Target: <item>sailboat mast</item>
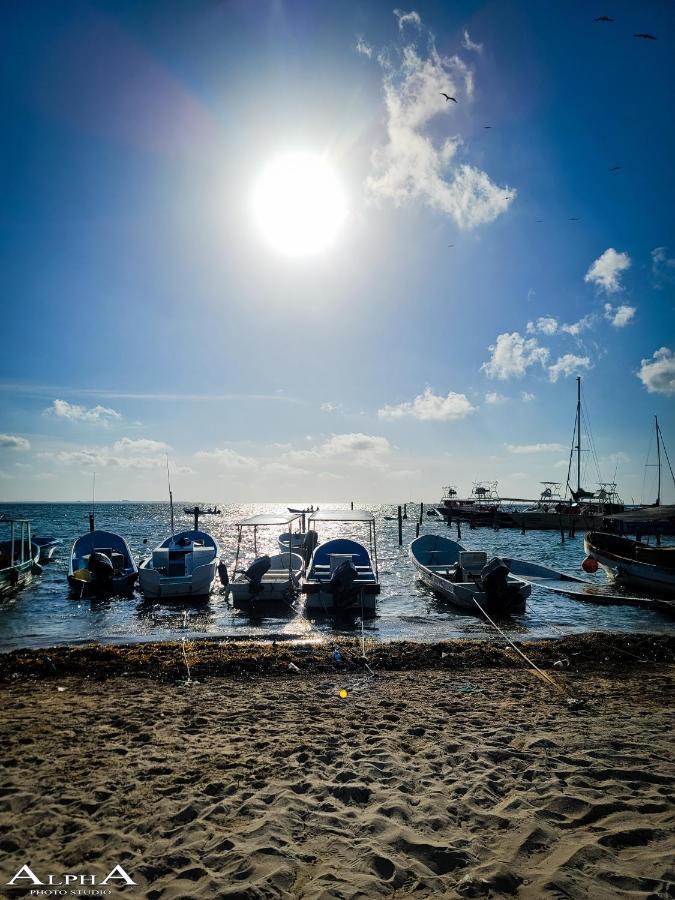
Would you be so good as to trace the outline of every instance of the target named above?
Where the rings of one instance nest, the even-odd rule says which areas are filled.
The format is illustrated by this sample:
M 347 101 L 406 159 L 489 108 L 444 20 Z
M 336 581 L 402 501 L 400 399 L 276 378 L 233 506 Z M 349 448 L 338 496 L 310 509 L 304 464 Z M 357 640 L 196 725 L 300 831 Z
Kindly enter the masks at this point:
M 655 414 L 656 443 L 657 453 L 657 470 L 658 474 L 656 506 L 660 506 L 661 498 L 661 465 L 660 442 L 660 431 L 658 423 L 658 418 Z
M 577 451 L 577 494 L 579 493 L 581 486 L 580 478 L 581 468 L 581 377 L 577 375 L 577 443 L 576 447 Z
M 170 506 L 171 528 L 171 532 L 172 536 L 175 532 L 174 525 L 174 514 L 173 501 L 170 478 L 168 454 L 166 457 L 166 462 L 167 476 L 169 496 Z

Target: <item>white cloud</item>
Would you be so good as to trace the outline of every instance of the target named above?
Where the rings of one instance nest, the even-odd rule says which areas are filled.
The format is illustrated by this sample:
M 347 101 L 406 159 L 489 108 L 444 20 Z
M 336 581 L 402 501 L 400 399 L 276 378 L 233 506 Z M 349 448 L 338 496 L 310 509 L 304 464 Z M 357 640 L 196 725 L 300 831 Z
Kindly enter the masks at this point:
M 102 425 L 107 428 L 111 422 L 122 418 L 120 413 L 114 409 L 98 405 L 88 408 L 78 404 L 72 404 L 65 400 L 55 399 L 52 405 L 45 410 L 45 414 L 68 420 Z
M 613 327 L 623 327 L 629 323 L 633 318 L 636 311 L 635 307 L 627 305 L 622 305 L 615 307 L 608 303 L 604 303 L 604 313 L 605 319 L 609 321 Z
M 421 19 L 419 15 L 416 11 L 412 10 L 406 13 L 395 8 L 394 13 L 398 21 L 398 27 L 402 33 L 406 25 L 412 26 L 418 29 L 421 28 Z
M 503 404 L 509 402 L 509 398 L 496 392 L 487 392 L 485 395 L 485 403 L 489 405 L 498 405 Z
M 522 391 L 520 395 L 522 402 L 526 403 L 531 402 L 535 399 L 535 394 L 526 391 Z
M 372 46 L 366 43 L 362 36 L 358 34 L 355 46 L 356 52 L 367 57 L 368 59 L 372 58 L 373 50 Z
M 481 54 L 483 50 L 483 46 L 481 43 L 477 43 L 471 40 L 468 30 L 464 29 L 463 33 L 462 46 L 465 50 L 476 52 Z
M 453 114 L 455 104 L 444 100 L 442 92 L 454 97 L 462 104 L 468 103 L 473 93 L 473 72 L 458 56 L 442 57 L 436 49 L 433 37 L 429 33 L 425 52 L 420 52 L 414 43 L 405 44 L 399 53 L 381 53 L 377 58 L 382 67 L 388 141 L 385 146 L 373 154 L 374 174 L 367 179 L 367 187 L 372 196 L 402 206 L 419 199 L 431 208 L 450 216 L 460 229 L 468 229 L 490 222 L 507 210 L 516 193 L 513 188 L 496 185 L 485 172 L 455 159 L 462 142 L 459 137 L 447 138 L 438 146 L 425 131 L 435 116 Z M 417 13 L 397 14 L 401 31 L 404 24 L 422 25 Z
M 669 257 L 667 247 L 656 247 L 651 251 L 652 265 L 652 274 L 655 287 L 661 289 L 665 283 L 671 282 L 675 280 L 675 257 Z
M 98 468 L 117 468 L 150 469 L 167 465 L 164 453 L 169 447 L 165 443 L 148 439 L 138 439 L 122 438 L 111 446 L 93 447 L 78 447 L 72 450 L 46 451 L 37 455 L 42 458 L 54 460 L 62 464 Z
M 547 452 L 561 452 L 565 448 L 559 443 L 539 443 L 520 445 L 507 444 L 505 446 L 509 453 L 516 454 L 533 454 Z
M 548 349 L 540 346 L 535 338 L 525 338 L 518 332 L 498 334 L 495 344 L 488 347 L 492 354 L 489 361 L 484 363 L 481 367 L 488 377 L 506 380 L 512 377 L 520 378 L 525 375 L 527 368 L 537 363 L 543 365 L 547 362 L 549 355 Z
M 650 393 L 660 393 L 668 395 L 675 394 L 675 354 L 668 347 L 662 347 L 653 353 L 652 359 L 643 359 L 638 374 L 639 378 Z
M 582 371 L 591 368 L 590 358 L 587 355 L 583 357 L 568 353 L 558 358 L 556 362 L 548 368 L 550 382 L 556 382 L 562 376 L 566 377 L 577 374 Z
M 205 451 L 197 451 L 194 455 L 195 459 L 218 463 L 220 467 L 228 469 L 249 469 L 254 468 L 257 464 L 253 458 L 244 456 L 229 448 L 214 448 L 216 449 Z
M 554 335 L 558 329 L 558 322 L 556 318 L 549 316 L 540 317 L 535 321 L 530 321 L 527 323 L 526 330 L 528 334 L 541 333 L 550 336 Z
M 343 434 L 334 434 L 329 438 L 319 445 L 307 450 L 291 451 L 287 456 L 288 461 L 309 463 L 319 461 L 323 463 L 327 460 L 336 461 L 343 460 L 363 465 L 380 466 L 391 451 L 391 445 L 386 438 L 362 433 L 347 433 Z
M 406 416 L 410 416 L 422 421 L 450 421 L 464 418 L 476 409 L 464 394 L 449 392 L 447 396 L 435 395 L 431 388 L 427 387 L 422 394 L 415 397 L 413 401 L 408 401 L 395 405 L 388 405 L 378 410 L 378 417 L 383 418 L 400 418 Z
M 0 436 L 0 449 L 8 449 L 26 451 L 30 449 L 30 444 L 29 440 L 20 436 L 12 434 L 2 433 Z
M 320 405 L 320 411 L 328 413 L 339 412 L 343 412 L 343 406 L 341 403 L 329 402 L 325 402 Z
M 597 318 L 596 314 L 588 314 L 574 323 L 566 324 L 561 325 L 560 330 L 573 336 L 577 336 L 580 332 L 589 328 L 594 324 Z
M 608 293 L 615 293 L 621 289 L 621 274 L 631 267 L 631 261 L 629 255 L 624 252 L 618 252 L 610 247 L 597 259 L 592 264 L 585 276 L 585 281 L 594 284 Z

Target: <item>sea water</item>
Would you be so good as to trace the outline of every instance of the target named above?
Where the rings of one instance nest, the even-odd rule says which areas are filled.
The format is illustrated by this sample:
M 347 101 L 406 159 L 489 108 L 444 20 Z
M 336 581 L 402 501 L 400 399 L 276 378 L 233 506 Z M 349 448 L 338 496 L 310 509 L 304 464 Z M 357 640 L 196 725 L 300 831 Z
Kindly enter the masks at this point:
M 88 530 L 89 506 L 83 503 L 25 504 L 0 504 L 0 514 L 31 518 L 34 535 L 57 537 L 63 542 L 54 558 L 30 586 L 0 605 L 0 650 L 89 642 L 121 642 L 225 636 L 330 640 L 331 634 L 361 635 L 380 640 L 438 641 L 447 638 L 493 638 L 493 628 L 479 617 L 457 612 L 417 580 L 407 552 L 419 518 L 419 504 L 408 504 L 409 517 L 403 524 L 403 547 L 399 549 L 397 521 L 384 518 L 396 515 L 396 505 L 370 507 L 376 518 L 381 586 L 376 618 L 339 623 L 319 619 L 312 621 L 290 606 L 280 615 L 260 617 L 232 609 L 218 581 L 208 601 L 170 605 L 145 600 L 138 592 L 132 598 L 74 600 L 70 597 L 66 577 L 71 546 L 77 537 Z M 512 638 L 544 638 L 589 631 L 671 632 L 673 620 L 656 611 L 619 605 L 605 606 L 579 601 L 535 587 L 523 615 L 512 618 L 504 628 Z M 583 575 L 579 566 L 585 555 L 582 534 L 563 543 L 559 532 L 532 531 L 522 534 L 516 529 L 471 528 L 463 523 L 461 544 L 469 549 L 532 561 L 573 574 Z M 103 503 L 96 506 L 96 527 L 123 535 L 138 562 L 170 534 L 170 511 L 167 503 Z M 201 517 L 200 527 L 216 537 L 231 574 L 237 543 L 236 522 L 259 512 L 285 514 L 285 504 L 219 505 L 223 515 Z M 318 524 L 320 541 L 340 535 L 367 542 L 367 529 L 360 525 Z M 457 528 L 424 514 L 420 534 L 433 533 L 457 539 Z M 258 553 L 277 552 L 278 527 L 258 529 Z M 182 501 L 175 508 L 175 531 L 192 528 L 192 519 L 182 509 L 195 503 Z M 243 561 L 253 559 L 252 529 L 247 529 L 242 546 Z M 324 509 L 349 509 L 348 504 L 319 504 Z M 601 571 L 594 578 L 599 583 L 606 581 Z

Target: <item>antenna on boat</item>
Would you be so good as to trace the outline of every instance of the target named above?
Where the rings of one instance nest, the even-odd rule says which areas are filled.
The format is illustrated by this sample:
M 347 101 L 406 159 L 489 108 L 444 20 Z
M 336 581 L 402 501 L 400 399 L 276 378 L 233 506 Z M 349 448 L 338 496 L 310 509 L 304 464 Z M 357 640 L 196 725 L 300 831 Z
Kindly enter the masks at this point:
M 657 493 L 655 506 L 660 506 L 661 502 L 661 466 L 660 443 L 660 431 L 658 423 L 658 418 L 655 414 L 656 445 L 657 451 L 657 470 L 658 474 L 657 479 Z
M 167 477 L 168 485 L 170 506 L 171 528 L 171 532 L 172 536 L 175 533 L 174 528 L 174 514 L 172 492 L 170 479 L 169 462 L 168 454 L 167 453 L 166 460 Z
M 93 474 L 92 487 L 92 503 L 91 510 L 89 516 L 89 520 L 90 530 L 92 533 L 95 529 L 95 492 L 96 474 L 94 470 Z

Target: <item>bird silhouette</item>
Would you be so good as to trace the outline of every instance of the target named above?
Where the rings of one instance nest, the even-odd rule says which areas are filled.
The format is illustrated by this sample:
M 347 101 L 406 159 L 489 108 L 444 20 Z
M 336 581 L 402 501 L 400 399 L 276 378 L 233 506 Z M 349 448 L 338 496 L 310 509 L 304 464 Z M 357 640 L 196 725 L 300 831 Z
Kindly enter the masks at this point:
M 451 101 L 457 103 L 456 99 L 443 92 L 440 92 L 442 96 L 444 96 L 447 103 L 447 101 Z
M 615 20 L 605 15 L 603 15 L 603 16 L 595 18 L 595 20 L 593 21 L 600 22 L 612 22 Z
M 485 130 L 486 129 L 490 129 L 493 127 L 489 125 L 485 125 L 487 126 L 483 126 Z
M 611 172 L 616 171 L 621 169 L 622 167 L 618 165 L 612 167 L 608 170 Z
M 450 248 L 454 248 L 455 245 L 453 244 L 449 244 L 448 247 Z
M 512 196 L 510 195 L 503 197 L 504 200 L 508 200 L 512 199 Z
M 640 38 L 648 40 L 656 40 L 656 37 L 649 33 L 637 33 L 633 36 Z

